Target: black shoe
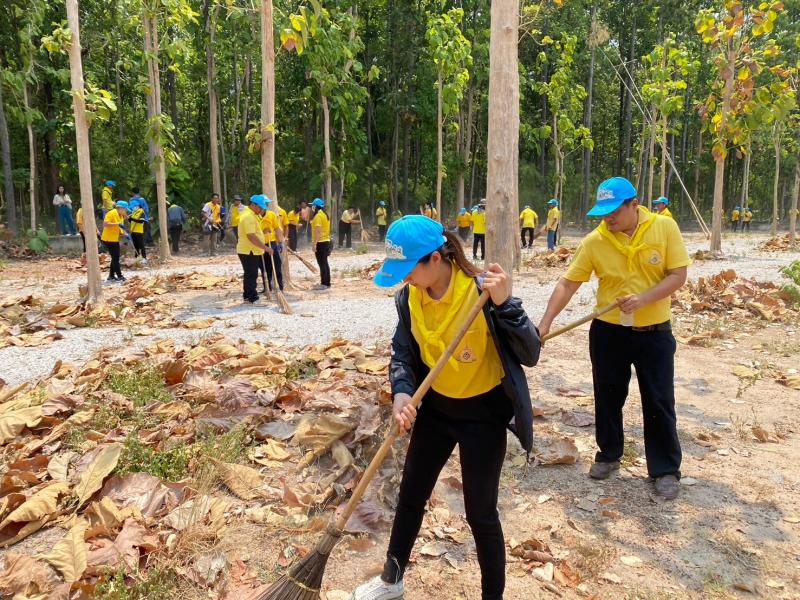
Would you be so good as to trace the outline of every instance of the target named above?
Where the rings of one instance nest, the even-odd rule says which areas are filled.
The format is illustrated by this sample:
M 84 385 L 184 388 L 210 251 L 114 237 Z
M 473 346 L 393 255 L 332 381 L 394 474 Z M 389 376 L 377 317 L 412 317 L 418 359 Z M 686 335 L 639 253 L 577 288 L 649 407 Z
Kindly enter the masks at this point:
M 620 468 L 620 461 L 614 461 L 612 462 L 597 462 L 593 463 L 589 471 L 589 476 L 593 479 L 603 480 L 608 478 L 612 473 Z
M 117 279 L 117 281 L 121 282 L 125 282 L 126 280 L 127 279 L 123 276 L 119 276 Z
M 109 282 L 115 282 L 118 280 L 115 277 L 109 276 L 106 281 Z
M 668 500 L 673 500 L 679 495 L 680 489 L 680 484 L 678 478 L 674 475 L 667 475 L 655 478 L 654 486 L 656 495 L 660 496 Z

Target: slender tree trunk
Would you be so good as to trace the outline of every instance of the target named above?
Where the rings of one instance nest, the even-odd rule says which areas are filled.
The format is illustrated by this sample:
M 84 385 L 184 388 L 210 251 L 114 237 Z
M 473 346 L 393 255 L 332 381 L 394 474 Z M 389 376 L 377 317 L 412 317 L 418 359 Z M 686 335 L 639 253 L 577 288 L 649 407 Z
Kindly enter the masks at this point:
M 491 6 L 489 101 L 487 152 L 487 262 L 496 262 L 511 276 L 513 268 L 518 261 L 520 254 L 517 232 L 518 208 L 519 83 L 518 50 L 519 1 L 515 0 L 494 1 Z
M 745 155 L 743 170 L 742 187 L 740 199 L 740 205 L 746 208 L 749 204 L 749 188 L 750 168 L 752 155 L 751 152 L 751 142 L 748 142 Z
M 645 158 L 647 146 L 647 141 L 646 137 L 648 123 L 646 117 L 643 116 L 642 121 L 642 128 L 640 137 L 639 154 L 637 165 L 637 177 L 636 188 L 640 195 L 642 194 L 643 188 L 646 182 L 646 169 Z
M 214 1 L 212 6 L 207 5 L 210 0 L 206 0 L 206 30 L 208 37 L 206 48 L 207 70 L 207 85 L 208 101 L 210 153 L 212 184 L 212 192 L 217 193 L 222 192 L 221 185 L 219 155 L 218 126 L 217 97 L 215 83 L 214 41 L 215 37 L 217 14 L 219 5 Z
M 2 155 L 6 217 L 6 224 L 9 230 L 12 234 L 16 235 L 18 231 L 16 215 L 16 201 L 13 180 L 13 172 L 11 159 L 10 142 L 5 110 L 3 94 L 3 86 L 0 82 L 0 152 Z
M 589 45 L 590 47 L 590 59 L 586 102 L 584 116 L 584 125 L 590 132 L 592 127 L 593 90 L 596 53 L 596 42 L 594 38 L 596 25 L 596 16 L 597 6 L 593 2 L 591 12 Z M 584 226 L 588 220 L 586 215 L 589 206 L 591 191 L 591 150 L 587 147 L 583 147 L 582 175 L 582 188 L 580 208 L 580 221 Z
M 403 186 L 403 200 L 404 212 L 408 212 L 409 208 L 409 180 L 411 152 L 411 125 L 409 119 L 404 118 L 403 123 L 403 170 L 402 174 Z M 416 207 L 412 212 L 417 212 Z
M 668 166 L 667 159 L 668 138 L 667 125 L 667 115 L 663 113 L 661 122 L 662 126 L 661 153 L 660 185 L 660 196 L 666 196 L 666 178 Z
M 624 167 L 627 179 L 631 179 L 632 167 L 630 160 L 632 149 L 632 107 L 631 90 L 634 89 L 635 83 L 633 80 L 633 60 L 635 55 L 635 51 L 637 38 L 637 24 L 636 3 L 631 3 L 632 17 L 632 29 L 628 54 L 629 69 L 632 73 L 628 77 L 628 88 L 625 95 L 624 116 Z
M 24 103 L 29 155 L 29 189 L 30 211 L 30 226 L 33 231 L 37 230 L 36 191 L 36 181 L 37 177 L 36 160 L 36 148 L 35 141 L 30 114 L 30 104 L 27 81 L 23 81 L 23 99 Z
M 779 212 L 778 206 L 779 198 L 779 187 L 781 160 L 781 129 L 780 124 L 776 123 L 773 129 L 773 140 L 775 155 L 775 168 L 773 190 L 773 209 L 771 235 L 776 238 L 778 232 Z
M 81 205 L 83 209 L 83 228 L 86 241 L 87 291 L 87 302 L 92 305 L 100 301 L 102 296 L 98 250 L 96 241 L 97 233 L 92 191 L 91 169 L 89 139 L 84 96 L 84 83 L 81 54 L 78 0 L 66 0 L 67 18 L 71 35 L 71 42 L 68 49 L 69 53 L 70 72 L 79 177 Z
M 794 184 L 792 190 L 792 194 L 791 207 L 789 213 L 789 236 L 790 244 L 792 249 L 796 249 L 796 238 L 797 240 L 796 230 L 798 211 L 798 198 L 800 195 L 800 157 L 799 155 L 795 167 Z
M 714 155 L 715 163 L 715 173 L 710 251 L 721 252 L 721 235 L 722 225 L 725 164 L 726 154 L 718 150 Z M 730 111 L 733 93 L 733 79 L 735 72 L 735 59 L 733 47 L 733 42 L 729 40 L 727 44 L 727 62 L 725 71 L 729 73 L 724 81 L 722 97 L 721 120 L 719 124 L 719 131 L 725 132 Z M 726 140 L 724 136 L 716 141 L 725 144 Z
M 148 117 L 152 128 L 161 129 L 161 107 L 158 26 L 156 13 L 151 13 L 146 6 L 143 10 L 143 19 L 144 33 L 150 91 L 148 98 Z M 170 257 L 170 249 L 168 236 L 166 190 L 166 169 L 164 151 L 161 143 L 151 139 L 149 143 L 151 160 L 156 186 L 159 225 L 160 251 L 160 260 L 165 263 Z
M 648 154 L 648 171 L 647 204 L 649 209 L 652 209 L 653 192 L 655 160 L 654 155 L 656 135 L 656 108 L 654 103 L 652 103 L 650 108 L 652 117 L 650 125 L 650 132 Z
M 323 94 L 321 97 L 321 102 L 323 114 L 323 138 L 325 165 L 325 200 L 332 201 L 333 197 L 332 190 L 332 164 L 330 144 L 330 116 L 327 96 Z
M 441 69 L 439 71 L 437 81 L 437 168 L 436 191 L 436 208 L 439 219 L 443 218 L 442 214 L 441 199 L 443 172 L 443 117 L 442 100 L 443 86 Z
M 703 142 L 703 128 L 698 126 L 698 134 L 697 145 L 694 154 L 694 182 L 693 197 L 699 208 L 701 205 L 699 197 L 700 173 L 700 167 Z
M 277 207 L 277 195 L 275 171 L 275 136 L 274 131 L 275 109 L 275 85 L 274 72 L 275 60 L 273 22 L 273 9 L 272 0 L 262 0 L 261 21 L 262 67 L 261 114 L 261 142 L 262 192 L 275 202 Z
M 459 170 L 458 187 L 457 212 L 465 206 L 465 178 L 470 165 L 472 140 L 472 134 L 474 111 L 474 94 L 475 90 L 471 78 L 468 91 L 467 102 L 467 110 L 466 121 L 462 138 L 463 142 L 462 168 Z

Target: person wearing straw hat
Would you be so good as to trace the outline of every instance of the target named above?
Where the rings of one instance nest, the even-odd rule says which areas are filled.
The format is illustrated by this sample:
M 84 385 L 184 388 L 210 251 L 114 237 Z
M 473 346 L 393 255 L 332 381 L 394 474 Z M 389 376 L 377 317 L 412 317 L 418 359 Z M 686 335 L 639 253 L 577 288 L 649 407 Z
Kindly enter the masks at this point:
M 261 194 L 251 196 L 248 207 L 242 210 L 239 219 L 236 251 L 243 268 L 243 298 L 245 302 L 254 303 L 259 299 L 257 288 L 258 274 L 264 263 L 263 257 L 265 252 L 272 252 L 265 242 L 265 238 L 261 222 L 261 217 L 267 210 L 266 197 Z
M 669 199 L 663 196 L 653 201 L 653 208 L 656 213 L 669 218 L 674 218 L 671 212 L 668 207 L 669 203 Z
M 644 419 L 644 439 L 648 474 L 655 484 L 655 494 L 671 500 L 678 496 L 682 454 L 677 432 L 674 391 L 674 354 L 677 346 L 671 330 L 670 295 L 685 284 L 690 260 L 678 227 L 673 219 L 660 218 L 639 204 L 635 187 L 624 177 L 614 177 L 603 182 L 598 186 L 596 204 L 587 215 L 602 217 L 600 225 L 583 239 L 565 275 L 557 282 L 539 326 L 540 335 L 547 335 L 556 316 L 563 310 L 582 283 L 588 281 L 593 273 L 598 277 L 597 306 L 618 303 L 619 308 L 593 320 L 588 337 L 594 387 L 597 453 L 589 474 L 593 479 L 606 479 L 619 467 L 624 448 L 622 410 L 627 398 L 632 366 L 636 368 Z
M 525 205 L 520 214 L 519 219 L 521 223 L 521 231 L 520 235 L 521 239 L 521 249 L 532 248 L 535 235 L 535 229 L 538 223 L 538 215 L 529 205 Z
M 550 207 L 547 214 L 546 231 L 547 229 L 547 247 L 550 252 L 555 251 L 560 223 L 561 217 L 559 206 L 559 201 L 556 199 L 550 199 L 547 204 Z
M 383 572 L 357 588 L 350 598 L 357 600 L 388 600 L 403 597 L 405 570 L 425 512 L 425 508 L 441 470 L 458 444 L 460 456 L 466 517 L 475 539 L 484 600 L 502 599 L 505 583 L 505 544 L 497 506 L 501 470 L 506 451 L 506 428 L 513 430 L 526 452 L 532 451 L 532 410 L 526 377 L 520 365 L 534 366 L 539 358 L 540 340 L 519 299 L 511 296 L 511 280 L 498 264 L 490 264 L 484 273 L 466 259 L 461 242 L 438 222 L 422 215 L 409 215 L 391 224 L 386 236 L 386 258 L 373 279 L 380 288 L 404 284 L 394 297 L 399 319 L 392 341 L 390 376 L 394 401 L 393 415 L 400 432 L 412 431 L 399 490 L 399 497 Z M 483 289 L 491 296 L 424 397 L 418 412 L 411 403 L 414 392 L 459 329 Z

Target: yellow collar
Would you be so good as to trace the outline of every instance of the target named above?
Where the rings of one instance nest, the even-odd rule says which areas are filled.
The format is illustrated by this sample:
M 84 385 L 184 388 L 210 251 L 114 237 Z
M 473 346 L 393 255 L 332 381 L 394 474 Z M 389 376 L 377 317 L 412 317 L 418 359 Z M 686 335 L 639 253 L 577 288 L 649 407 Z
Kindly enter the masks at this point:
M 628 245 L 622 244 L 615 234 L 609 230 L 604 220 L 597 228 L 598 233 L 612 244 L 613 247 L 627 257 L 627 269 L 629 272 L 633 271 L 634 260 L 637 254 L 641 251 L 651 247 L 642 241 L 645 233 L 656 219 L 656 215 L 652 213 L 642 206 L 639 206 L 639 223 Z

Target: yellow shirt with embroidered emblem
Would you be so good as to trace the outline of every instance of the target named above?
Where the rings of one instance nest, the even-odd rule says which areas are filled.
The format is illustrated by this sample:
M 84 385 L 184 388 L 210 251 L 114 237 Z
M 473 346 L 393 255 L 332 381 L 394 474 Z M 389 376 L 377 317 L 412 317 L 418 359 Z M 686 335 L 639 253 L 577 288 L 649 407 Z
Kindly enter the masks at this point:
M 686 266 L 691 263 L 677 224 L 673 219 L 654 214 L 640 205 L 639 210 L 639 224 L 632 238 L 620 232 L 609 232 L 604 221 L 582 240 L 564 278 L 574 282 L 588 282 L 593 272 L 599 279 L 596 301 L 599 308 L 615 302 L 616 298 L 631 294 L 641 294 L 663 280 L 669 270 Z M 634 312 L 634 326 L 642 327 L 669 321 L 671 317 L 671 299 L 667 297 Z M 616 308 L 598 319 L 615 324 L 620 324 L 620 311 Z
M 409 307 L 411 319 L 411 331 L 420 348 L 422 361 L 432 368 L 449 342 L 462 324 L 478 293 L 475 281 L 461 270 L 454 267 L 448 289 L 440 299 L 434 300 L 427 293 L 413 286 L 409 287 Z M 499 384 L 504 374 L 501 361 L 488 327 L 484 313 L 480 312 L 454 353 L 432 385 L 434 391 L 451 398 L 468 398 L 488 392 Z
M 311 221 L 312 233 L 312 243 L 330 241 L 330 220 L 327 215 L 323 210 L 318 210 Z M 317 230 L 318 226 L 321 229 L 320 236 L 318 239 Z
M 522 228 L 532 228 L 536 227 L 538 220 L 538 216 L 536 212 L 529 208 L 525 208 L 521 212 L 519 217 L 522 222 Z
M 274 211 L 267 209 L 261 217 L 261 226 L 264 233 L 265 243 L 277 242 L 276 230 L 281 228 L 279 222 L 279 216 Z
M 485 211 L 478 210 L 472 213 L 473 233 L 476 234 L 486 234 L 486 215 Z
M 248 237 L 248 234 L 255 234 L 260 241 L 264 244 L 264 236 L 261 224 L 261 218 L 257 215 L 249 208 L 245 207 L 241 212 L 239 218 L 238 231 L 237 254 L 252 255 L 262 255 L 265 251 L 251 242 Z

